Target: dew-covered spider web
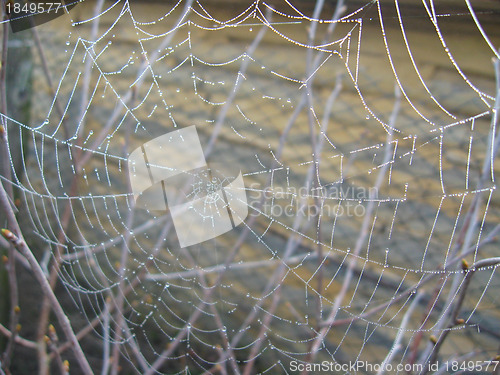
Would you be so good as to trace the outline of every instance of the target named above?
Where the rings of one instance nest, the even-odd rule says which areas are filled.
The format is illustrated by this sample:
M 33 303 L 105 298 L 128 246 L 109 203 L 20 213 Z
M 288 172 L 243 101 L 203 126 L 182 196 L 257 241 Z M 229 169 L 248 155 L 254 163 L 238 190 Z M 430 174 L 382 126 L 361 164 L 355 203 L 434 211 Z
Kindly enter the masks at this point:
M 84 330 L 82 345 L 97 373 L 230 373 L 321 373 L 313 364 L 327 363 L 329 373 L 357 373 L 339 365 L 382 366 L 356 369 L 360 373 L 398 373 L 424 373 L 430 363 L 440 365 L 429 372 L 446 371 L 445 361 L 490 361 L 498 354 L 500 331 L 497 263 L 500 202 L 496 186 L 499 170 L 495 162 L 498 145 L 500 9 L 495 2 L 379 1 L 182 1 L 176 2 L 110 1 L 82 2 L 65 15 L 31 30 L 35 64 L 31 123 L 3 115 L 1 120 L 8 133 L 12 182 L 2 177 L 20 195 L 25 235 L 48 275 L 53 271 L 73 302 L 65 305 L 76 332 Z M 175 191 L 167 193 L 166 207 L 140 207 L 132 191 L 134 177 L 147 185 L 149 176 L 132 176 L 129 157 L 138 148 L 158 166 L 190 158 L 191 149 L 173 154 L 146 151 L 148 141 L 194 125 L 207 165 L 217 167 L 198 173 L 179 199 L 201 198 L 202 204 L 195 217 L 184 216 L 188 239 L 198 239 L 199 220 L 211 235 L 205 240 L 183 248 L 179 226 L 173 222 Z M 219 192 L 241 172 L 245 192 L 237 201 L 249 210 L 242 218 Z M 229 214 L 233 224 L 230 231 L 215 233 L 216 223 Z

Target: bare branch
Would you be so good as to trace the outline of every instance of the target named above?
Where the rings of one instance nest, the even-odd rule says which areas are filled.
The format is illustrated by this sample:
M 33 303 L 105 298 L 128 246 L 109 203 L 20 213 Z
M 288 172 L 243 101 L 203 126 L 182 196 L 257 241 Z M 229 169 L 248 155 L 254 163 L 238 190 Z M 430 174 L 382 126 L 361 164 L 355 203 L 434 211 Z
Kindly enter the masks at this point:
M 6 192 L 2 184 L 0 184 L 0 205 L 6 214 L 10 225 L 12 225 L 13 229 L 17 234 L 5 229 L 2 230 L 2 234 L 8 241 L 12 243 L 15 247 L 28 261 L 34 276 L 41 287 L 43 292 L 49 299 L 58 321 L 65 334 L 66 338 L 71 342 L 72 348 L 75 356 L 85 374 L 89 375 L 93 373 L 74 333 L 68 318 L 62 308 L 37 260 L 27 245 L 22 236 L 22 231 L 21 231 L 11 207 L 10 206 Z
M 395 339 L 391 348 L 389 352 L 380 366 L 380 370 L 376 374 L 380 375 L 384 374 L 387 368 L 387 364 L 391 363 L 394 357 L 398 352 L 401 348 L 401 343 L 404 337 L 405 331 L 413 313 L 413 312 L 420 302 L 421 299 L 424 294 L 420 292 L 417 292 L 415 297 L 404 315 L 399 328 Z
M 18 332 L 19 313 L 20 313 L 18 293 L 18 288 L 16 272 L 15 249 L 11 244 L 9 247 L 9 256 L 5 265 L 7 267 L 10 299 L 10 332 L 12 333 L 2 359 L 2 367 L 7 370 L 9 368 L 11 359 L 13 353 L 15 340 L 17 336 Z
M 375 205 L 374 201 L 370 201 L 367 208 L 356 244 L 349 261 L 346 275 L 345 275 L 340 292 L 336 297 L 332 309 L 321 330 L 315 340 L 311 350 L 311 360 L 313 360 L 323 341 L 334 321 L 341 306 L 341 304 L 347 293 L 353 273 L 354 265 L 368 234 L 369 225 L 372 219 L 372 213 Z M 392 150 L 391 144 L 392 140 L 392 133 L 401 103 L 401 96 L 398 85 L 395 85 L 395 102 L 389 123 L 383 162 L 378 174 L 375 184 L 375 189 L 379 189 L 388 168 Z
M 33 341 L 28 340 L 21 337 L 17 334 L 16 336 L 15 334 L 15 342 L 18 344 L 27 348 L 36 350 L 37 348 L 37 344 Z M 9 338 L 13 337 L 14 336 L 10 330 L 9 330 L 1 324 L 0 325 L 0 333 Z
M 439 352 L 444 342 L 451 331 L 451 329 L 460 323 L 457 319 L 468 291 L 472 278 L 476 271 L 487 268 L 496 268 L 500 263 L 500 257 L 497 257 L 480 260 L 475 263 L 469 268 L 465 262 L 463 265 L 465 271 L 459 294 L 455 301 L 453 308 L 450 310 L 447 328 L 443 330 L 435 343 L 434 342 L 432 353 L 428 359 L 423 363 L 424 367 L 423 375 L 427 374 L 429 371 L 429 365 L 435 362 L 439 354 Z

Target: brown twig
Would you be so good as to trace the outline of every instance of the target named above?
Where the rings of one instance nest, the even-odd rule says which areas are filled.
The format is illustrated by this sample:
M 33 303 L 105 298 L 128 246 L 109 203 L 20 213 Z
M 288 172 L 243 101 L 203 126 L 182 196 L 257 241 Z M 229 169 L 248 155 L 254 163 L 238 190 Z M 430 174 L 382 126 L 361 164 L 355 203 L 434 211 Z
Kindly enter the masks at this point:
M 15 340 L 19 331 L 18 327 L 20 310 L 19 306 L 18 289 L 15 262 L 15 249 L 12 243 L 9 247 L 9 256 L 5 265 L 7 267 L 10 299 L 10 332 L 12 333 L 2 358 L 2 367 L 6 370 L 9 368 L 14 348 Z
M 57 344 L 59 340 L 58 339 L 55 329 L 53 325 L 50 325 L 48 330 L 48 334 L 49 335 L 45 336 L 45 340 L 47 343 L 52 353 L 53 352 L 54 353 L 58 367 L 59 367 L 61 374 L 66 375 L 68 372 L 65 364 L 60 354 L 57 350 Z
M 58 115 L 61 119 L 61 123 L 65 137 L 69 140 L 70 136 L 68 122 L 68 118 L 64 115 L 65 113 L 62 106 L 60 101 L 56 94 L 56 90 L 54 88 L 53 81 L 47 62 L 40 38 L 36 27 L 33 25 L 31 29 L 36 48 L 39 55 L 43 73 L 47 82 L 47 85 L 50 93 L 54 99 L 54 106 Z M 73 155 L 71 156 L 75 157 L 75 153 L 71 151 Z M 33 21 L 31 17 L 29 17 L 31 23 Z
M 347 267 L 347 272 L 344 278 L 341 289 L 335 299 L 332 308 L 328 317 L 323 324 L 323 327 L 314 340 L 308 360 L 313 361 L 323 341 L 333 324 L 350 285 L 355 263 L 363 245 L 369 232 L 369 226 L 372 220 L 372 213 L 375 207 L 375 201 L 371 200 L 369 201 L 356 243 Z M 388 131 L 383 161 L 375 183 L 375 189 L 379 189 L 387 171 L 392 153 L 392 149 L 391 145 L 392 139 L 392 133 L 401 103 L 401 94 L 397 85 L 395 85 L 395 102 L 389 122 Z
M 482 231 L 482 227 L 478 229 L 479 219 L 477 213 L 478 212 L 484 190 L 482 189 L 489 177 L 494 182 L 493 162 L 500 148 L 500 130 L 498 126 L 498 113 L 500 109 L 500 61 L 495 58 L 493 64 L 495 69 L 496 83 L 496 93 L 495 100 L 492 110 L 491 123 L 488 141 L 488 149 L 484 159 L 480 174 L 478 178 L 476 190 L 478 190 L 472 201 L 468 211 L 466 220 L 462 229 L 463 234 L 463 242 L 460 237 L 456 247 L 461 249 L 458 256 L 463 258 L 472 240 L 474 233 L 477 233 L 476 251 L 474 251 L 474 262 L 476 258 Z M 434 326 L 434 335 L 437 335 L 443 328 L 452 313 L 451 307 L 463 280 L 457 275 L 452 281 L 452 285 L 448 293 L 447 299 L 443 310 Z M 432 357 L 436 346 L 430 341 L 421 354 L 420 359 L 421 363 L 428 362 L 428 358 Z
M 404 315 L 399 328 L 395 339 L 391 348 L 389 352 L 380 366 L 380 369 L 377 373 L 377 375 L 381 375 L 385 373 L 388 367 L 387 365 L 391 363 L 394 357 L 399 351 L 401 348 L 401 342 L 403 339 L 406 328 L 410 320 L 412 314 L 414 310 L 418 305 L 420 301 L 424 294 L 421 292 L 417 292 L 412 302 Z
M 31 266 L 34 275 L 41 287 L 44 294 L 48 296 L 58 321 L 65 334 L 67 339 L 71 342 L 73 352 L 81 368 L 86 375 L 94 374 L 82 350 L 74 333 L 68 318 L 61 306 L 42 270 L 37 260 L 23 239 L 18 237 L 10 231 L 2 228 L 2 235 L 14 245 L 28 260 Z M 5 191 L 2 186 L 0 190 L 0 195 L 4 195 Z M 5 197 L 1 196 L 2 200 Z
M 13 188 L 10 182 L 12 179 L 10 161 L 10 157 L 8 149 L 7 130 L 3 125 L 7 116 L 7 103 L 6 80 L 8 50 L 9 30 L 9 24 L 7 15 L 4 7 L 2 7 L 3 23 L 2 52 L 0 64 L 0 109 L 2 120 L 2 124 L 0 124 L 0 136 L 1 140 L 0 145 L 3 160 L 2 165 L 2 173 L 7 182 L 6 194 L 8 199 L 13 200 Z M 9 244 L 8 249 L 8 260 L 6 264 L 8 277 L 10 302 L 10 328 L 11 336 L 10 336 L 4 354 L 3 352 L 1 367 L 8 371 L 15 344 L 18 331 L 17 327 L 19 319 L 18 290 L 15 262 L 15 250 L 13 246 Z M 3 187 L 3 181 L 0 182 Z
M 226 358 L 229 357 L 230 363 L 234 375 L 239 375 L 240 373 L 235 355 L 230 344 L 226 328 L 224 326 L 222 320 L 218 311 L 215 304 L 209 304 L 209 308 L 212 313 L 214 317 L 215 322 L 219 329 L 219 334 L 221 338 L 224 345 L 225 351 L 221 348 L 217 348 L 220 354 L 220 366 L 216 365 L 215 368 L 211 369 L 210 372 L 218 367 L 221 372 L 225 372 L 225 367 L 224 363 Z M 207 289 L 212 288 L 208 284 L 206 278 L 206 274 L 200 271 L 197 275 L 200 281 L 202 288 Z M 192 268 L 196 268 L 196 262 L 188 250 L 186 255 L 190 263 Z
M 68 200 L 64 209 L 61 219 L 61 227 L 58 234 L 58 243 L 55 250 L 55 256 L 53 260 L 49 276 L 49 284 L 53 290 L 57 282 L 59 271 L 63 260 L 62 255 L 62 248 L 67 240 L 66 231 L 70 222 L 72 209 L 71 200 Z M 38 327 L 38 338 L 39 348 L 38 355 L 41 374 L 47 374 L 50 357 L 47 357 L 45 335 L 50 315 L 51 305 L 48 298 L 46 296 L 42 302 Z M 37 50 L 39 54 L 47 84 L 54 97 L 56 94 L 51 76 L 37 30 L 34 26 L 32 30 Z M 81 153 L 81 149 L 72 150 L 72 160 L 75 166 L 75 174 L 72 180 L 69 196 L 75 196 L 78 190 L 79 172 Z M 55 108 L 60 117 L 66 138 L 70 140 L 70 135 L 66 117 L 59 100 L 55 96 Z M 85 84 L 90 81 L 91 70 L 86 69 L 84 77 L 84 90 L 87 88 Z M 76 135 L 76 143 L 78 146 L 81 142 L 81 132 Z M 99 23 L 99 16 L 94 21 L 94 25 Z M 96 6 L 102 5 L 101 1 Z
M 120 115 L 123 108 L 126 108 L 134 101 L 141 86 L 147 76 L 146 70 L 151 69 L 152 65 L 158 58 L 162 50 L 169 46 L 176 33 L 180 24 L 182 23 L 189 12 L 192 4 L 194 0 L 186 0 L 184 4 L 183 10 L 177 21 L 175 26 L 172 31 L 168 33 L 160 44 L 150 56 L 149 58 L 144 60 L 138 70 L 137 79 L 132 87 L 123 95 L 119 98 L 123 106 L 117 106 L 100 132 L 96 136 L 94 141 L 90 147 L 83 152 L 81 158 L 76 166 L 78 172 L 90 159 L 94 151 L 99 147 L 106 137 L 113 124 L 116 122 Z M 94 57 L 89 54 L 90 59 Z
M 478 261 L 469 268 L 465 262 L 463 265 L 464 271 L 463 278 L 463 282 L 461 283 L 460 292 L 457 299 L 456 299 L 453 307 L 450 311 L 447 328 L 443 330 L 436 342 L 434 343 L 432 353 L 428 359 L 423 364 L 424 371 L 420 374 L 424 375 L 429 372 L 429 365 L 436 361 L 442 346 L 447 337 L 454 327 L 459 324 L 457 319 L 468 291 L 472 278 L 476 271 L 487 268 L 492 268 L 496 269 L 500 263 L 500 257 L 490 258 Z
M 50 312 L 52 308 L 50 299 L 48 295 L 44 295 L 38 321 L 38 330 L 37 341 L 39 345 L 38 355 L 38 359 L 40 371 L 40 375 L 48 374 L 49 369 L 48 367 L 50 362 L 48 361 L 46 347 L 46 342 L 45 338 L 50 316 Z M 55 248 L 55 252 L 48 278 L 48 282 L 53 291 L 54 290 L 58 279 L 59 272 L 62 262 L 63 247 L 66 241 L 66 231 L 71 219 L 72 204 L 71 200 L 68 200 L 63 212 L 61 220 L 61 227 L 58 236 L 58 242 Z M 72 181 L 72 185 L 70 191 L 70 196 L 76 195 L 78 187 L 78 177 L 76 174 Z
M 16 344 L 18 344 L 27 348 L 36 350 L 37 348 L 37 343 L 33 341 L 25 339 L 21 337 L 17 334 L 16 336 L 15 334 L 15 340 Z M 14 336 L 12 332 L 1 324 L 0 325 L 0 333 L 9 338 L 13 337 Z
M 0 130 L 0 138 L 1 142 L 0 146 L 2 154 L 2 174 L 5 178 L 9 182 L 5 188 L 8 196 L 12 201 L 13 197 L 13 189 L 10 183 L 12 179 L 10 161 L 10 157 L 8 149 L 7 130 L 6 128 L 7 124 L 7 103 L 6 80 L 9 32 L 9 22 L 7 22 L 8 18 L 4 7 L 2 7 L 3 23 L 2 27 L 3 31 L 2 42 L 2 50 L 0 64 L 0 115 L 1 119 Z
M 445 272 L 441 267 L 434 272 L 429 273 L 423 277 L 413 286 L 409 287 L 399 294 L 394 296 L 388 301 L 377 306 L 357 316 L 350 318 L 333 321 L 330 326 L 335 327 L 350 324 L 355 321 L 361 319 L 365 319 L 374 314 L 406 298 L 411 294 L 417 292 L 420 288 L 433 280 L 439 276 L 445 274 Z M 488 243 L 494 240 L 496 235 L 500 232 L 500 224 L 493 229 L 487 237 L 479 244 L 479 248 Z M 455 264 L 461 261 L 462 257 L 457 257 L 449 261 L 449 265 Z M 466 254 L 468 255 L 477 250 L 476 246 L 472 246 Z M 328 325 L 328 322 L 324 322 L 323 325 Z
M 74 333 L 68 318 L 62 308 L 37 260 L 22 237 L 22 232 L 16 219 L 13 211 L 10 206 L 6 192 L 2 184 L 0 184 L 0 205 L 6 214 L 10 224 L 15 232 L 5 229 L 2 230 L 2 234 L 28 261 L 35 278 L 40 285 L 43 292 L 49 299 L 58 321 L 65 334 L 66 338 L 71 342 L 73 352 L 83 372 L 87 375 L 93 374 L 90 366 L 82 350 Z

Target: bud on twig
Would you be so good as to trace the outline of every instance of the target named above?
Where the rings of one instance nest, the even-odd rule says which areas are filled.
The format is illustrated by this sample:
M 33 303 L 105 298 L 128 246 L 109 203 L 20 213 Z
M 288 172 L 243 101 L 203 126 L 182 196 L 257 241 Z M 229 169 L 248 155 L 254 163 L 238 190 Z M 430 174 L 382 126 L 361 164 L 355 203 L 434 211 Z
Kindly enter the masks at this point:
M 18 246 L 21 244 L 22 240 L 19 239 L 14 233 L 7 229 L 1 229 L 1 233 L 3 237 L 16 246 Z
M 1 232 L 2 236 L 8 240 L 10 240 L 13 235 L 12 232 L 11 232 L 7 229 L 1 229 Z
M 49 333 L 52 335 L 56 334 L 55 333 L 55 329 L 53 325 L 51 323 L 48 328 L 49 329 Z
M 469 265 L 467 261 L 464 259 L 462 259 L 462 270 L 466 271 L 467 270 L 469 269 Z

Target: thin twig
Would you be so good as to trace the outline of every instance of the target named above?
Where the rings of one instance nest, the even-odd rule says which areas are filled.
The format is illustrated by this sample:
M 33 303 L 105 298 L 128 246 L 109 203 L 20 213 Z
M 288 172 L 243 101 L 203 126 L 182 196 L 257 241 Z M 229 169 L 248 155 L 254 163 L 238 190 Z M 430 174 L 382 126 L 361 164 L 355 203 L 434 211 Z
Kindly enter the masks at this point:
M 57 282 L 59 272 L 62 261 L 62 247 L 67 240 L 66 231 L 70 222 L 72 209 L 71 200 L 68 200 L 64 209 L 61 219 L 61 227 L 58 234 L 58 244 L 55 250 L 55 256 L 52 263 L 49 278 L 49 284 L 53 290 Z M 47 297 L 45 297 L 42 303 L 42 307 L 38 327 L 38 334 L 39 350 L 38 355 L 41 374 L 48 374 L 48 369 L 49 361 L 47 360 L 46 345 L 44 338 L 48 324 L 51 306 Z M 52 79 L 38 33 L 35 27 L 32 29 L 35 42 L 42 64 L 43 71 L 49 87 L 55 99 L 55 107 L 61 119 L 66 138 L 70 139 L 69 129 L 67 123 L 67 118 L 63 117 L 64 113 L 53 86 Z M 69 197 L 74 196 L 78 192 L 79 169 L 75 167 L 75 173 L 72 180 Z M 76 167 L 80 165 L 81 152 L 77 150 L 76 152 L 72 151 L 72 161 Z M 94 40 L 96 37 L 96 28 L 100 18 L 96 17 L 93 23 Z M 91 72 L 90 70 L 85 70 L 84 83 L 89 81 Z M 81 144 L 81 133 L 79 133 L 75 144 Z M 102 5 L 101 0 L 96 6 Z
M 0 64 L 0 110 L 2 118 L 2 123 L 0 126 L 0 136 L 1 140 L 0 145 L 3 160 L 2 167 L 2 173 L 9 183 L 7 183 L 6 195 L 11 201 L 13 198 L 13 188 L 10 182 L 12 180 L 7 130 L 6 125 L 4 129 L 3 123 L 7 124 L 7 95 L 6 80 L 9 33 L 9 24 L 7 15 L 5 11 L 5 7 L 2 6 L 3 24 L 2 52 Z M 8 277 L 10 301 L 10 328 L 11 336 L 10 336 L 4 354 L 3 352 L 1 367 L 8 372 L 18 332 L 17 326 L 19 321 L 18 290 L 15 262 L 15 249 L 11 244 L 8 248 L 8 261 L 6 265 L 7 269 Z
M 122 292 L 124 289 L 126 281 L 125 276 L 126 267 L 130 250 L 129 247 L 131 239 L 130 231 L 129 233 L 125 233 L 125 238 L 122 244 L 120 261 L 120 266 L 118 275 L 119 279 L 119 283 L 116 297 L 114 300 L 116 307 L 116 318 L 114 341 L 111 354 L 113 359 L 111 369 L 111 375 L 117 375 L 119 370 L 120 348 L 120 343 L 125 322 L 125 318 L 123 312 L 123 305 L 125 301 L 125 297 Z M 132 225 L 134 217 L 134 201 L 133 197 L 129 197 L 131 208 L 127 220 L 126 227 L 130 228 Z
M 388 366 L 387 365 L 391 363 L 393 358 L 397 354 L 401 347 L 401 342 L 404 336 L 406 328 L 410 320 L 412 314 L 414 310 L 418 305 L 420 301 L 424 294 L 420 292 L 417 292 L 415 297 L 404 315 L 399 328 L 395 339 L 391 348 L 389 352 L 381 364 L 377 373 L 377 375 L 381 375 L 384 374 Z
M 42 68 L 47 84 L 49 91 L 51 95 L 54 99 L 54 106 L 58 115 L 61 119 L 61 123 L 65 137 L 69 140 L 70 136 L 68 121 L 68 117 L 65 117 L 63 107 L 58 97 L 54 88 L 53 81 L 47 62 L 42 44 L 36 27 L 34 25 L 31 29 L 37 52 L 38 52 Z M 71 151 L 73 157 L 76 157 L 75 153 Z M 30 21 L 33 21 L 31 17 L 29 17 Z
M 38 358 L 40 375 L 47 375 L 49 371 L 49 362 L 47 356 L 46 343 L 45 338 L 50 316 L 50 312 L 52 308 L 50 299 L 48 295 L 43 295 L 42 306 L 39 315 L 38 324 L 37 341 L 39 345 L 38 349 Z M 60 221 L 61 227 L 58 236 L 58 242 L 55 247 L 54 258 L 52 262 L 48 278 L 48 282 L 53 291 L 54 290 L 58 279 L 59 272 L 62 262 L 63 247 L 67 239 L 66 232 L 68 226 L 70 222 L 72 209 L 71 200 L 68 200 L 65 207 Z M 70 190 L 70 196 L 76 195 L 78 187 L 78 178 L 75 173 Z
M 275 287 L 275 282 L 278 282 L 278 286 L 274 292 L 271 304 L 261 324 L 261 328 L 250 352 L 248 356 L 248 362 L 244 371 L 244 375 L 249 375 L 251 372 L 259 351 L 264 342 L 265 337 L 274 315 L 274 313 L 280 302 L 282 289 L 279 285 L 279 280 L 282 280 L 287 267 L 287 262 L 300 243 L 295 236 L 290 236 L 286 245 L 285 253 L 280 264 L 263 294 L 263 296 L 268 295 L 271 290 Z M 317 138 L 313 112 L 313 100 L 312 81 L 309 79 L 306 85 L 307 101 L 309 105 L 308 116 L 308 121 L 313 159 L 313 163 L 309 169 L 305 179 L 304 185 L 309 191 L 313 185 L 316 189 L 320 184 L 316 178 L 318 171 L 322 145 L 324 138 Z M 322 270 L 321 266 L 322 258 L 322 246 L 320 238 L 320 217 L 318 211 L 316 220 L 317 240 L 317 247 L 318 259 L 320 271 L 318 279 L 318 323 L 321 312 L 321 289 L 322 279 L 321 274 Z M 312 56 L 313 51 L 310 48 L 307 53 L 306 75 L 312 78 L 313 67 Z M 324 0 L 317 0 L 313 14 L 313 18 L 317 19 L 322 11 Z M 309 30 L 309 44 L 313 44 L 315 38 L 317 26 L 317 22 L 313 22 Z M 302 223 L 303 216 L 297 215 L 293 225 L 294 232 L 297 231 Z M 258 309 L 254 307 L 253 311 L 245 321 L 245 325 L 250 323 L 248 318 L 257 313 Z M 319 200 L 315 193 L 314 201 L 317 208 L 320 207 Z M 302 205 L 306 205 L 306 197 L 301 197 Z M 328 122 L 327 121 L 321 125 L 326 128 Z M 260 301 L 265 301 L 262 297 Z M 236 345 L 235 341 L 232 346 Z
M 16 219 L 13 211 L 10 206 L 6 192 L 2 184 L 0 184 L 0 204 L 7 216 L 9 223 L 12 227 L 15 233 L 5 229 L 2 231 L 2 235 L 15 246 L 17 250 L 21 252 L 30 264 L 34 276 L 40 285 L 43 292 L 49 299 L 58 321 L 65 334 L 66 338 L 71 342 L 73 352 L 83 372 L 87 375 L 93 374 L 90 366 L 84 354 L 74 333 L 68 318 L 61 306 L 36 258 L 22 237 L 22 232 Z
M 9 245 L 9 256 L 6 264 L 8 275 L 10 302 L 10 330 L 12 334 L 9 340 L 2 359 L 2 365 L 5 370 L 9 368 L 14 348 L 15 340 L 18 334 L 18 326 L 20 309 L 19 306 L 18 285 L 17 283 L 15 253 L 16 251 L 13 245 Z
M 491 123 L 486 154 L 483 163 L 480 175 L 479 175 L 476 188 L 478 191 L 474 197 L 469 208 L 462 230 L 464 239 L 460 238 L 455 247 L 461 249 L 459 256 L 464 258 L 466 250 L 469 248 L 474 233 L 477 233 L 476 251 L 474 251 L 474 260 L 476 260 L 478 247 L 482 232 L 482 228 L 478 229 L 479 218 L 478 217 L 478 212 L 484 190 L 482 189 L 489 177 L 494 182 L 494 177 L 493 164 L 500 147 L 500 129 L 498 126 L 498 113 L 500 109 L 500 61 L 494 58 L 493 62 L 495 70 L 496 80 L 496 95 L 494 105 L 492 109 Z M 453 311 L 449 309 L 452 305 L 454 299 L 463 280 L 457 275 L 452 281 L 451 287 L 448 293 L 447 300 L 444 308 L 434 326 L 434 335 L 437 335 L 443 328 Z M 435 345 L 430 341 L 420 355 L 420 363 L 427 363 L 433 352 Z
M 210 311 L 211 311 L 214 317 L 215 322 L 219 329 L 219 333 L 223 342 L 225 349 L 225 353 L 222 348 L 218 349 L 220 356 L 220 363 L 221 365 L 219 369 L 220 371 L 225 372 L 225 367 L 224 363 L 226 358 L 229 357 L 232 370 L 234 375 L 239 375 L 240 373 L 237 363 L 237 361 L 229 341 L 227 333 L 227 330 L 224 326 L 221 318 L 219 313 L 216 308 L 215 304 L 209 304 Z M 200 272 L 197 276 L 203 289 L 209 289 L 211 286 L 208 285 L 206 278 L 204 273 Z M 192 268 L 195 268 L 196 262 L 188 250 L 186 255 L 190 263 Z
M 182 329 L 178 333 L 167 349 L 162 352 L 144 375 L 151 375 L 158 371 L 158 370 L 173 352 L 188 333 L 189 328 L 195 323 L 208 303 L 209 298 L 211 298 L 217 286 L 222 279 L 224 272 L 219 274 L 217 279 L 212 288 L 205 290 L 205 291 L 202 301 L 191 315 Z M 230 264 L 234 258 L 238 250 L 243 243 L 245 238 L 250 232 L 250 227 L 255 220 L 255 215 L 249 221 L 227 257 L 225 263 Z M 262 39 L 264 34 L 267 30 L 267 26 L 265 23 L 257 35 L 254 41 L 247 50 L 247 55 L 251 55 L 249 52 L 254 50 Z M 205 150 L 205 156 L 207 159 L 211 152 L 212 148 L 207 147 Z M 216 138 L 212 137 L 211 143 L 215 145 Z M 242 68 L 245 63 L 246 59 L 242 63 Z
M 10 162 L 10 157 L 8 149 L 7 130 L 7 103 L 6 80 L 8 50 L 9 28 L 9 24 L 7 16 L 5 12 L 5 7 L 2 6 L 3 31 L 2 44 L 2 51 L 0 63 L 0 114 L 1 118 L 0 131 L 0 138 L 1 142 L 0 144 L 2 160 L 2 175 L 10 182 L 12 179 L 11 167 Z M 8 196 L 12 201 L 13 197 L 13 189 L 10 183 L 5 188 Z
M 102 144 L 111 128 L 116 122 L 123 108 L 127 109 L 136 98 L 138 92 L 147 76 L 146 71 L 148 70 L 152 70 L 153 63 L 156 62 L 161 53 L 166 47 L 170 45 L 179 27 L 184 21 L 191 8 L 191 6 L 194 0 L 186 0 L 183 10 L 176 23 L 174 28 L 168 33 L 158 47 L 151 54 L 148 58 L 143 61 L 139 69 L 138 68 L 137 78 L 133 86 L 123 95 L 121 95 L 119 99 L 123 106 L 117 106 L 100 132 L 96 136 L 94 141 L 90 147 L 84 151 L 78 165 L 76 167 L 79 172 L 90 159 L 94 151 Z M 93 58 L 93 57 L 90 53 L 88 57 Z
M 429 273 L 418 281 L 415 285 L 409 287 L 399 294 L 394 296 L 390 300 L 375 307 L 357 316 L 332 322 L 330 326 L 335 327 L 350 324 L 355 321 L 361 319 L 365 319 L 374 314 L 394 304 L 407 297 L 411 294 L 419 290 L 423 286 L 430 282 L 441 275 L 445 274 L 445 272 L 442 268 L 438 268 L 435 272 Z M 480 243 L 479 248 L 488 243 L 494 240 L 496 235 L 500 232 L 500 225 L 497 225 L 484 240 Z M 460 257 L 456 257 L 450 261 L 450 265 L 457 263 L 463 259 Z M 477 248 L 475 246 L 469 249 L 469 254 L 475 251 Z M 328 322 L 324 322 L 323 325 L 328 325 Z
M 23 338 L 16 334 L 15 339 L 16 344 L 18 344 L 27 348 L 36 350 L 37 348 L 37 343 L 33 341 L 29 340 Z M 13 337 L 13 333 L 1 324 L 0 325 L 0 333 L 9 338 Z
M 60 370 L 61 374 L 67 374 L 66 367 L 64 363 L 60 354 L 57 350 L 58 338 L 53 325 L 50 325 L 49 328 L 48 332 L 48 336 L 45 337 L 47 343 L 50 349 L 54 354 L 56 359 L 56 362 Z
M 375 207 L 375 202 L 371 199 L 368 204 L 357 241 L 348 264 L 346 274 L 343 281 L 341 289 L 335 299 L 332 309 L 321 330 L 318 334 L 311 349 L 310 361 L 314 359 L 324 339 L 328 333 L 336 317 L 350 285 L 355 263 L 367 236 L 369 232 L 369 226 L 372 219 L 372 213 Z M 392 129 L 394 128 L 396 119 L 401 105 L 401 94 L 397 85 L 395 85 L 395 102 L 389 122 L 388 131 L 384 155 L 384 159 L 382 163 L 374 186 L 378 192 L 389 165 L 390 158 L 392 154 L 392 149 L 391 145 L 392 139 Z
M 41 287 L 44 294 L 48 296 L 58 321 L 66 336 L 73 346 L 73 352 L 81 368 L 86 375 L 93 374 L 90 366 L 84 354 L 74 333 L 69 320 L 67 316 L 59 303 L 58 299 L 55 295 L 38 262 L 24 240 L 18 237 L 13 233 L 3 228 L 2 235 L 12 243 L 29 261 L 34 275 Z M 2 186 L 0 190 L 0 195 L 4 195 L 5 191 Z
M 251 44 L 246 51 L 235 81 L 231 90 L 223 106 L 219 112 L 214 126 L 212 127 L 211 136 L 204 151 L 205 157 L 208 157 L 212 151 L 218 136 L 221 130 L 228 111 L 232 105 L 242 81 L 241 77 L 244 77 L 248 68 L 251 58 L 254 54 L 264 35 L 267 30 L 267 25 L 271 20 L 271 12 L 268 11 L 265 18 L 262 20 L 263 26 Z
M 443 331 L 437 340 L 433 345 L 432 355 L 422 364 L 424 369 L 421 374 L 424 375 L 429 372 L 429 365 L 436 361 L 440 350 L 444 342 L 451 331 L 457 324 L 457 319 L 468 291 L 472 278 L 476 271 L 486 268 L 492 268 L 496 269 L 500 263 L 500 257 L 497 257 L 480 260 L 473 264 L 470 268 L 464 265 L 465 271 L 459 294 L 452 309 L 450 311 L 447 328 Z

